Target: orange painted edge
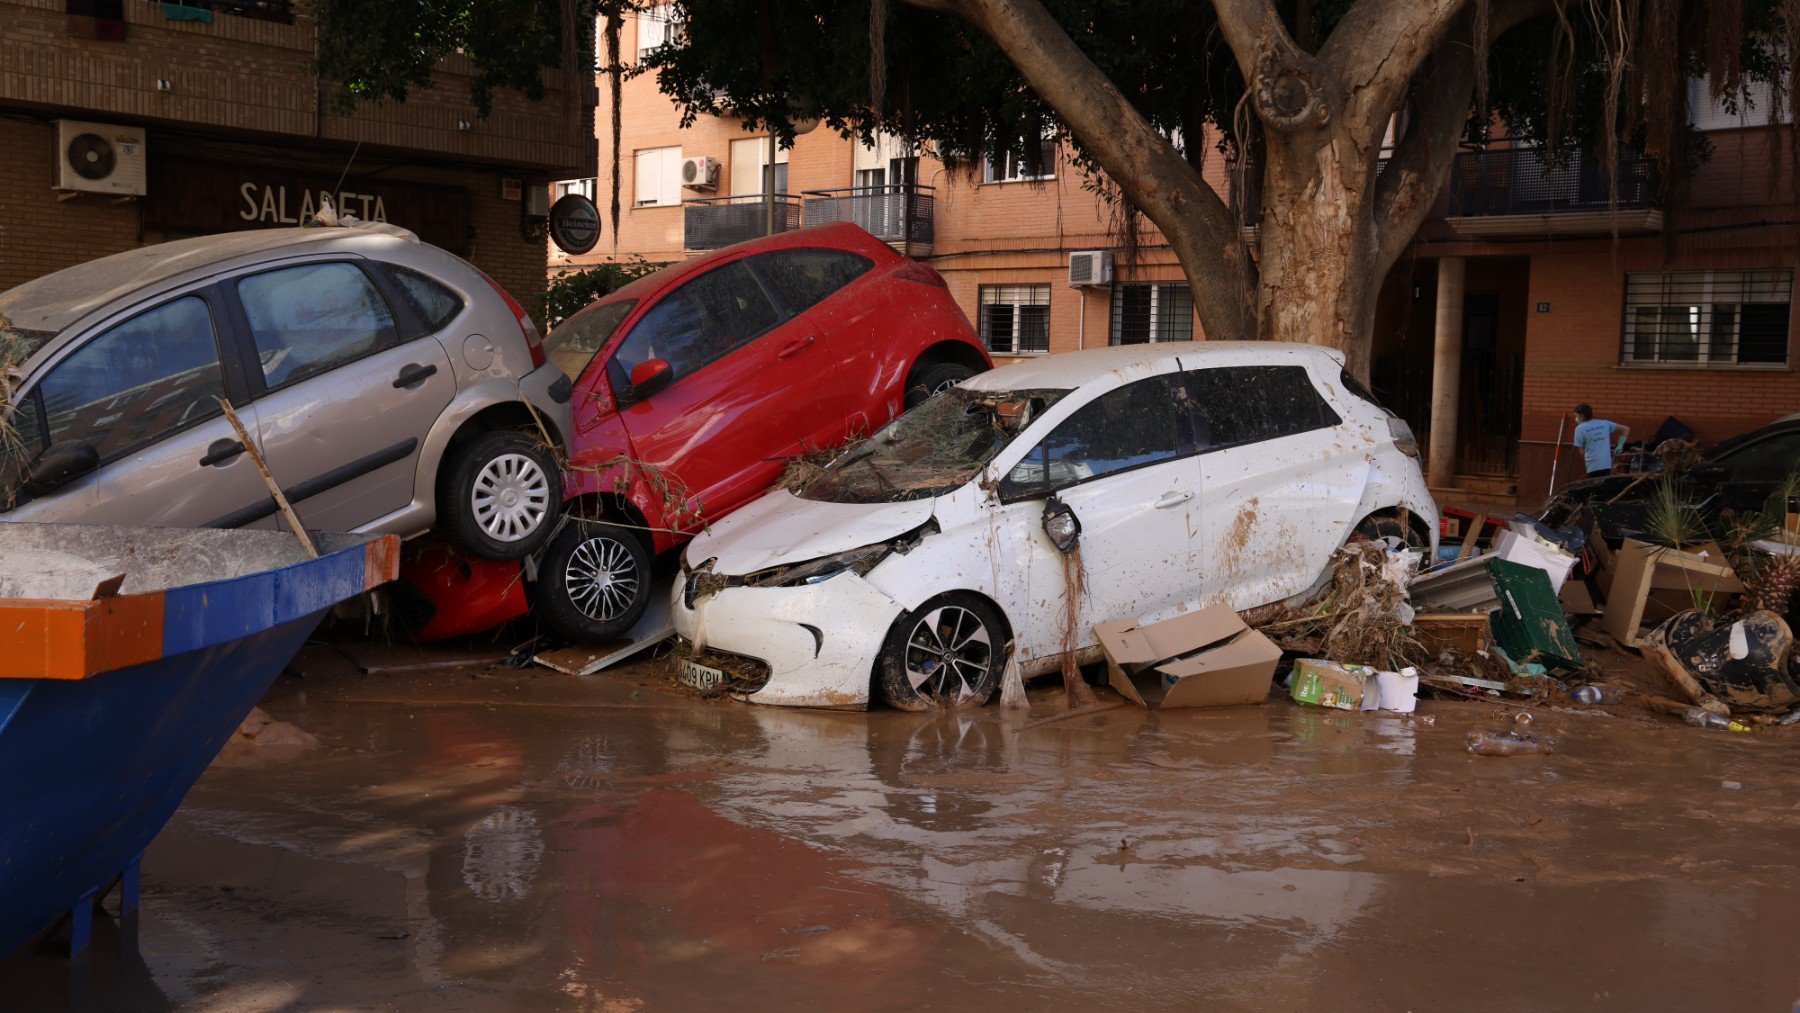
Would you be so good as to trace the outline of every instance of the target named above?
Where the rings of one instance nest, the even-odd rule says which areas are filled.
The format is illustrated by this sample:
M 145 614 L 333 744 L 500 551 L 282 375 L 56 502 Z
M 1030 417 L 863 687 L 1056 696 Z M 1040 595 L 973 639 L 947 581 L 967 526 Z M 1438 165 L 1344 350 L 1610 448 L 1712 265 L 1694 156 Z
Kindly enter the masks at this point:
M 14 599 L 0 601 L 0 678 L 77 680 L 162 657 L 163 621 L 163 596 L 161 591 L 94 601 L 78 601 Z
M 370 590 L 396 579 L 399 571 L 401 541 L 398 536 L 389 534 L 366 542 L 364 589 Z

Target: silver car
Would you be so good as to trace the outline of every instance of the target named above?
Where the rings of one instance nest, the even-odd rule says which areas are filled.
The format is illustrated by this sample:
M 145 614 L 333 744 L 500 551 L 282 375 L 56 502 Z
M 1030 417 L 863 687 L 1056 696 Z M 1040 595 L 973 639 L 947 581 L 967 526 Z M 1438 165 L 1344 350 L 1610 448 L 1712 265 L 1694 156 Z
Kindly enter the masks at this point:
M 8 412 L 0 452 L 0 520 L 194 527 L 275 526 L 278 507 L 220 407 L 228 399 L 307 529 L 416 535 L 436 526 L 465 550 L 484 559 L 517 559 L 538 548 L 555 526 L 562 505 L 561 448 L 569 430 L 571 383 L 545 358 L 537 328 L 516 301 L 478 269 L 398 228 L 364 225 L 245 232 L 152 245 L 66 269 L 0 293 L 0 368 L 5 368 Z

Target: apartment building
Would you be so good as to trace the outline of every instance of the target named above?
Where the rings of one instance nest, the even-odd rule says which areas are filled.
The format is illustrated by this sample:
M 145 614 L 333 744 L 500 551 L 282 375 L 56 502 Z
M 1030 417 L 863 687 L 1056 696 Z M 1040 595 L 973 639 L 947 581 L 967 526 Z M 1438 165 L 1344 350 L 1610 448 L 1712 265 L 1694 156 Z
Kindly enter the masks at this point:
M 1683 209 L 1660 207 L 1647 159 L 1623 156 L 1615 189 L 1590 152 L 1550 166 L 1528 145 L 1459 153 L 1435 214 L 1385 283 L 1378 311 L 1372 380 L 1379 394 L 1432 443 L 1432 483 L 1444 499 L 1533 508 L 1546 496 L 1553 466 L 1559 484 L 1581 471 L 1571 449 L 1556 442 L 1578 401 L 1648 437 L 1673 417 L 1709 443 L 1800 409 L 1792 287 L 1800 235 L 1789 167 L 1779 156 L 1792 125 L 1768 127 L 1765 112 L 1727 112 L 1696 81 L 1693 120 L 1714 149 Z M 885 137 L 867 145 L 820 127 L 770 155 L 768 141 L 728 118 L 702 117 L 689 128 L 649 74 L 627 79 L 621 98 L 620 212 L 592 254 L 552 258 L 553 272 L 611 260 L 673 261 L 761 234 L 825 221 L 852 220 L 939 270 L 998 361 L 1106 344 L 1201 338 L 1188 287 L 1166 243 L 1148 226 L 1129 261 L 1118 240 L 1110 207 L 1052 144 L 1038 172 L 1012 160 L 958 168 Z M 622 45 L 642 56 L 679 29 L 655 10 L 626 28 Z M 1230 194 L 1228 166 L 1216 157 L 1203 173 L 1218 192 Z M 610 101 L 602 102 L 596 130 L 603 153 L 611 151 Z M 602 154 L 598 204 L 609 203 L 611 157 Z M 595 179 L 557 184 L 593 193 Z
M 315 72 L 315 30 L 307 3 L 287 0 L 0 0 L 0 290 L 69 265 L 149 243 L 220 231 L 301 225 L 311 220 L 322 199 L 357 217 L 396 224 L 473 261 L 529 306 L 542 300 L 547 252 L 541 199 L 552 180 L 593 173 L 593 80 L 585 67 L 568 75 L 546 72 L 547 95 L 535 104 L 509 92 L 496 95 L 492 117 L 479 117 L 469 98 L 470 67 L 459 57 L 447 60 L 431 82 L 403 103 L 366 103 L 343 115 L 330 102 L 332 85 Z

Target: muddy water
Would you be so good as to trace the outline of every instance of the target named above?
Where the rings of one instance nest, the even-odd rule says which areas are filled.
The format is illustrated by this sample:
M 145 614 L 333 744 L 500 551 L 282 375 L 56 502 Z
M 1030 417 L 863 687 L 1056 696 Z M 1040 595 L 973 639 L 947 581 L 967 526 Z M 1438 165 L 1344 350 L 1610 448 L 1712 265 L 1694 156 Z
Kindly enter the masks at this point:
M 67 962 L 35 955 L 0 968 L 0 1006 L 218 1010 L 384 1008 L 444 1010 L 986 1007 L 1048 1009 L 1216 1004 L 1256 1009 L 1788 1008 L 1800 994 L 1799 736 L 1730 736 L 1632 719 L 1540 712 L 1531 729 L 1556 743 L 1551 757 L 1473 758 L 1463 748 L 1470 729 L 1508 725 L 1503 712 L 1471 705 L 1422 704 L 1435 724 L 1288 706 L 1153 715 L 1129 708 L 1026 730 L 994 710 L 954 717 L 796 713 L 682 699 L 654 688 L 510 675 L 287 686 L 267 709 L 318 734 L 324 745 L 292 757 L 232 753 L 206 775 L 149 855 L 135 950 L 106 927 L 73 986 Z

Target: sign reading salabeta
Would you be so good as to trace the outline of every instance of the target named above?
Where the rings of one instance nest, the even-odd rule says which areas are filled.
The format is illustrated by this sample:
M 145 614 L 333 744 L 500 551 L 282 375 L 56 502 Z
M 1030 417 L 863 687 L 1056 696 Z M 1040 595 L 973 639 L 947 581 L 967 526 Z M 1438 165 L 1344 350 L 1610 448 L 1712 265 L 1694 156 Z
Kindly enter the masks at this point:
M 569 193 L 558 199 L 549 211 L 549 232 L 553 241 L 565 254 L 578 255 L 591 251 L 597 244 L 601 230 L 599 213 L 593 202 L 584 195 L 577 193 Z
M 142 202 L 145 229 L 185 234 L 205 234 L 260 228 L 296 227 L 312 223 L 326 202 L 341 215 L 352 215 L 364 221 L 392 224 L 412 231 L 425 241 L 464 256 L 469 250 L 470 196 L 466 188 L 411 182 L 383 177 L 317 175 L 271 167 L 228 164 L 177 158 L 152 159 L 147 197 Z

